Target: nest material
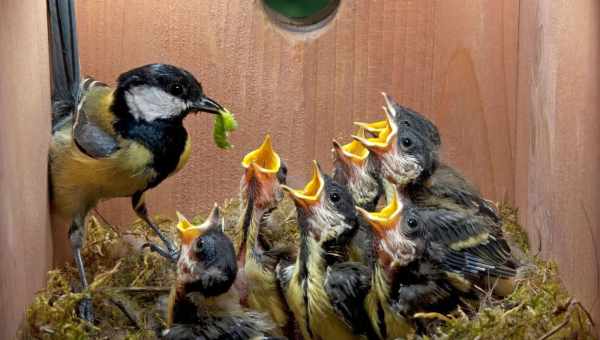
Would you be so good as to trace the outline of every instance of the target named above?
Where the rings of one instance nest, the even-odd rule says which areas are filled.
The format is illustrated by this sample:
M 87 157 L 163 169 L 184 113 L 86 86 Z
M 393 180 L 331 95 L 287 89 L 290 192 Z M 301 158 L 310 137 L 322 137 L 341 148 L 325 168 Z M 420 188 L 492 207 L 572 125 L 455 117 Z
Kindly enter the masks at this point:
M 145 241 L 158 242 L 149 228 L 139 221 L 123 231 L 118 230 L 98 216 L 91 218 L 88 223 L 87 243 L 83 250 L 90 287 L 88 291 L 81 293 L 72 292 L 79 284 L 77 271 L 71 264 L 49 271 L 47 287 L 37 294 L 27 312 L 26 319 L 19 333 L 20 338 L 35 339 L 153 339 L 165 326 L 166 300 L 170 286 L 174 279 L 174 266 L 156 254 L 139 250 Z M 529 255 L 526 235 L 518 224 L 515 210 L 503 205 L 501 211 L 505 222 L 504 228 L 516 251 L 525 263 L 514 292 L 504 300 L 495 300 L 490 294 L 475 311 L 459 310 L 449 315 L 427 314 L 420 317 L 438 320 L 429 323 L 427 339 L 523 339 L 592 338 L 594 333 L 590 317 L 581 305 L 570 297 L 560 283 L 555 264 Z M 292 202 L 286 199 L 281 207 L 270 217 L 280 221 L 280 229 L 269 232 L 266 237 L 273 245 L 297 243 L 298 236 Z M 236 240 L 237 226 L 242 207 L 237 199 L 225 202 L 222 209 L 225 217 L 225 231 Z M 90 324 L 78 318 L 75 311 L 79 300 L 86 296 L 91 297 L 94 304 L 96 323 Z M 175 222 L 157 216 L 156 221 L 166 233 L 176 240 Z M 192 222 L 201 223 L 203 216 L 196 216 Z

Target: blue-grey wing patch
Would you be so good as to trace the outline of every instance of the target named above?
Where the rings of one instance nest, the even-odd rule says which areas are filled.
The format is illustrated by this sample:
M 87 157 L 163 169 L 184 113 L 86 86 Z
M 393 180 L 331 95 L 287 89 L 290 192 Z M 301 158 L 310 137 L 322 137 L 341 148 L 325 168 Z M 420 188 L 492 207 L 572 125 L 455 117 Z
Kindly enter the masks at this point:
M 73 137 L 76 145 L 82 152 L 93 158 L 104 158 L 109 156 L 119 149 L 118 143 L 112 136 L 89 120 L 84 110 L 80 109 L 76 113 L 75 121 L 73 125 Z

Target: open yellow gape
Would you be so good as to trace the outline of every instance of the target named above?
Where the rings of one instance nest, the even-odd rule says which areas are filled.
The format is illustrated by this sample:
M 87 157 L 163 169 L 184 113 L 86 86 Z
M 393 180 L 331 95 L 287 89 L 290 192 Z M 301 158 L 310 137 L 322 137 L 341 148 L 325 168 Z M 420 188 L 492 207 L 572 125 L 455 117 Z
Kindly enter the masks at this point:
M 375 212 L 368 212 L 362 208 L 357 206 L 356 208 L 359 213 L 374 227 L 378 230 L 382 231 L 395 228 L 397 224 L 402 216 L 403 205 L 400 200 L 398 191 L 394 189 L 394 195 L 392 195 L 392 198 L 388 204 L 383 208 L 379 211 Z
M 324 186 L 324 180 L 317 161 L 313 161 L 313 171 L 311 180 L 309 181 L 303 189 L 293 189 L 287 186 L 283 185 L 281 186 L 285 191 L 289 192 L 293 199 L 307 204 L 311 204 L 319 202 Z
M 276 173 L 280 170 L 281 162 L 279 155 L 274 152 L 272 145 L 271 136 L 267 133 L 263 142 L 259 148 L 250 152 L 246 154 L 242 161 L 242 166 L 247 169 L 253 164 L 256 169 L 264 173 Z
M 355 122 L 354 124 L 372 133 L 376 134 L 376 136 L 367 138 L 368 137 L 357 135 L 352 135 L 354 139 L 362 144 L 367 148 L 382 151 L 388 150 L 393 144 L 394 138 L 397 134 L 397 128 L 392 115 L 386 107 L 382 107 L 386 115 L 386 119 L 381 121 L 370 123 Z

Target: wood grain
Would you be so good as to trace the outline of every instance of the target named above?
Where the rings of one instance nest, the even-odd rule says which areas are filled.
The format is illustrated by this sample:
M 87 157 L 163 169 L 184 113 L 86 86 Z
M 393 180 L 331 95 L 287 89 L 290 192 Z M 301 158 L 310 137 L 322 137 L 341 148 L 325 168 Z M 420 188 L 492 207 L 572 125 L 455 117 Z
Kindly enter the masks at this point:
M 291 185 L 300 186 L 306 180 L 311 159 L 317 159 L 329 168 L 331 138 L 347 141 L 354 121 L 379 118 L 382 90 L 392 94 L 401 102 L 429 115 L 439 126 L 444 139 L 444 157 L 480 185 L 488 198 L 516 202 L 535 249 L 557 261 L 566 285 L 600 322 L 599 220 L 600 126 L 600 50 L 600 4 L 593 0 L 570 1 L 374 0 L 344 0 L 333 20 L 320 30 L 301 34 L 284 31 L 269 21 L 258 0 L 196 1 L 123 0 L 113 1 L 90 0 L 77 2 L 83 71 L 109 83 L 125 70 L 149 62 L 167 62 L 187 68 L 201 79 L 207 92 L 237 113 L 242 128 L 232 136 L 236 148 L 227 152 L 216 149 L 211 140 L 211 117 L 200 115 L 189 118 L 186 123 L 195 143 L 190 165 L 149 194 L 151 211 L 172 216 L 177 208 L 188 215 L 205 212 L 212 202 L 236 196 L 241 174 L 239 162 L 244 153 L 258 145 L 266 132 L 273 134 L 275 146 L 290 168 Z M 11 338 L 34 291 L 41 288 L 54 251 L 60 259 L 68 248 L 65 232 L 55 229 L 54 249 L 51 242 L 47 204 L 46 156 L 50 122 L 46 10 L 43 2 L 0 2 L 0 160 L 0 302 L 6 308 L 0 319 L 0 338 Z M 128 224 L 134 219 L 127 199 L 115 199 L 101 205 L 101 212 L 118 226 Z
M 532 247 L 540 251 L 543 256 L 556 260 L 566 286 L 591 312 L 597 324 L 600 320 L 600 250 L 598 246 L 600 238 L 600 182 L 597 177 L 600 172 L 600 46 L 600 3 L 592 0 L 584 1 L 521 2 L 519 37 L 519 68 L 516 173 L 515 181 L 517 189 L 516 202 L 522 213 L 521 217 L 529 232 Z
M 195 143 L 190 164 L 179 174 L 168 180 L 151 193 L 149 206 L 153 212 L 172 216 L 176 208 L 188 214 L 203 212 L 214 202 L 237 195 L 241 170 L 239 163 L 244 153 L 257 146 L 265 133 L 273 134 L 275 146 L 289 166 L 292 185 L 299 186 L 307 179 L 310 160 L 316 159 L 329 169 L 332 137 L 348 142 L 353 120 L 371 120 L 380 117 L 383 102 L 380 92 L 387 91 L 403 103 L 425 113 L 438 123 L 445 140 L 445 157 L 481 186 L 486 195 L 493 199 L 512 199 L 514 195 L 514 137 L 518 1 L 490 2 L 464 1 L 343 1 L 334 19 L 322 29 L 307 33 L 290 33 L 273 24 L 263 11 L 260 1 L 235 0 L 223 1 L 122 1 L 84 1 L 77 3 L 83 71 L 108 82 L 129 68 L 151 62 L 167 62 L 186 67 L 200 78 L 208 94 L 226 104 L 238 116 L 241 129 L 232 136 L 236 148 L 227 152 L 216 149 L 210 140 L 211 118 L 201 115 L 188 118 L 186 122 Z M 115 224 L 131 223 L 133 216 L 127 200 L 111 200 L 100 209 Z
M 46 274 L 52 263 L 52 242 L 48 208 L 47 171 L 47 152 L 50 133 L 50 91 L 47 26 L 45 1 L 0 1 L 0 91 L 0 307 L 0 339 L 12 339 L 24 315 L 24 310 L 31 301 L 34 293 L 45 285 Z

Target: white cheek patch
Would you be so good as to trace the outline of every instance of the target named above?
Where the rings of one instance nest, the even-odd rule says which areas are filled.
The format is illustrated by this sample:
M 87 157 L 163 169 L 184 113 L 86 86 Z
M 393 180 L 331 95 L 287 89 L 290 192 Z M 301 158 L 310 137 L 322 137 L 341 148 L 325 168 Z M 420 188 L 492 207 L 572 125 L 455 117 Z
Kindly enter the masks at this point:
M 160 118 L 164 119 L 172 117 L 180 114 L 188 108 L 188 104 L 183 100 L 168 93 L 159 88 L 146 85 L 143 85 L 134 87 L 127 92 L 125 96 L 126 101 L 131 113 L 136 120 L 143 120 L 150 122 Z

